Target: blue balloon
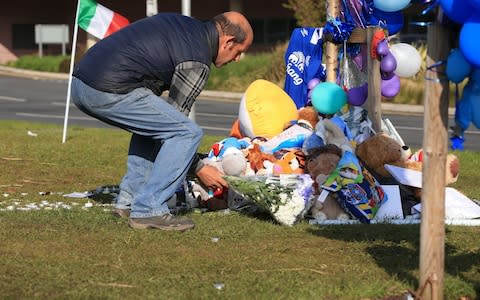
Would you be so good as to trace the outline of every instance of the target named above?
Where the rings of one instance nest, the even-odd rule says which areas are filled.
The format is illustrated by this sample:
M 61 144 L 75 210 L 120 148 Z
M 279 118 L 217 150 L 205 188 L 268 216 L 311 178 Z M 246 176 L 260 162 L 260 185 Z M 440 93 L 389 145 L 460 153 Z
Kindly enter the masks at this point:
M 462 27 L 460 33 L 459 42 L 460 48 L 466 60 L 476 68 L 480 68 L 480 55 L 479 51 L 480 39 L 480 15 L 476 15 L 471 17 Z
M 455 122 L 464 130 L 466 130 L 472 122 L 477 128 L 480 128 L 480 69 L 475 69 L 472 73 L 467 84 L 464 88 L 462 94 L 462 98 L 458 102 L 456 106 L 455 118 Z
M 469 2 L 472 7 L 478 11 L 480 11 L 480 0 L 469 0 Z
M 312 98 L 312 104 L 315 110 L 320 113 L 325 114 L 334 114 L 338 112 L 347 102 L 347 95 L 345 91 L 338 85 L 334 83 L 330 82 L 323 82 L 314 87 L 311 98 Z
M 376 26 L 378 25 L 384 28 L 388 29 L 389 35 L 393 35 L 400 31 L 403 27 L 404 23 L 404 19 L 403 15 L 401 11 L 391 12 L 385 12 L 378 9 L 374 8 L 373 13 L 370 17 L 370 24 Z
M 463 24 L 472 14 L 475 10 L 470 4 L 469 0 L 440 0 L 440 5 L 445 14 L 449 17 L 448 18 L 458 23 Z
M 449 55 L 447 59 L 446 68 L 446 75 L 449 80 L 455 83 L 460 83 L 469 75 L 472 70 L 470 63 L 466 60 L 460 49 L 454 49 Z
M 410 0 L 374 0 L 374 6 L 378 9 L 387 12 L 392 12 L 401 10 L 407 6 L 410 2 Z

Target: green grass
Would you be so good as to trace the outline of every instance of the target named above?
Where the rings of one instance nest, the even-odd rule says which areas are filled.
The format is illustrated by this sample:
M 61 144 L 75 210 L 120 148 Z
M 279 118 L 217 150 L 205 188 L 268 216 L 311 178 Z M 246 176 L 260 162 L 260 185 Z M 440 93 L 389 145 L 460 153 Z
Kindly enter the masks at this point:
M 121 130 L 70 127 L 66 144 L 61 143 L 61 126 L 11 121 L 0 121 L 0 208 L 16 203 L 61 202 L 72 205 L 72 209 L 25 211 L 0 211 L 0 298 L 9 299 L 291 299 L 381 299 L 387 295 L 399 295 L 418 286 L 419 225 L 376 225 L 316 226 L 303 222 L 291 227 L 278 226 L 267 217 L 255 217 L 234 213 L 215 212 L 189 215 L 196 222 L 196 228 L 190 232 L 136 231 L 128 228 L 126 221 L 112 218 L 109 207 L 96 205 L 88 210 L 80 208 L 86 200 L 62 197 L 62 193 L 91 190 L 103 185 L 118 184 L 124 172 L 129 135 Z M 446 230 L 445 299 L 458 299 L 463 295 L 477 300 L 480 296 L 480 246 L 478 242 L 479 227 L 448 226 Z M 480 154 L 466 151 L 457 153 L 461 162 L 460 179 L 454 186 L 472 198 L 480 199 L 479 176 Z M 208 136 L 203 140 L 202 153 L 222 137 Z M 26 134 L 28 130 L 38 133 L 35 138 Z M 212 242 L 213 237 L 219 238 L 219 242 Z M 39 192 L 51 192 L 41 196 Z

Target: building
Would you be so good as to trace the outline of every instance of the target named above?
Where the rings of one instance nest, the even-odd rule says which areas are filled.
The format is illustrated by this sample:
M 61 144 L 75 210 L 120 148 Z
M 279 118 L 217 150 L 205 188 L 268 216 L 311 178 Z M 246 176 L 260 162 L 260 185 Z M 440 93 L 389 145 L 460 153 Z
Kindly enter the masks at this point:
M 21 3 L 6 1 L 1 4 L 0 15 L 0 64 L 22 55 L 39 53 L 38 46 L 35 42 L 35 24 L 68 24 L 70 34 L 68 39 L 72 40 L 77 1 L 53 0 L 46 2 L 31 0 L 25 0 Z M 287 0 L 262 0 L 258 1 L 236 0 L 210 0 L 206 1 L 190 0 L 190 14 L 197 19 L 206 20 L 219 13 L 230 10 L 242 11 L 249 19 L 254 30 L 255 39 L 251 50 L 258 50 L 270 47 L 279 41 L 286 41 L 295 25 L 292 11 L 282 6 Z M 139 0 L 135 1 L 98 0 L 99 3 L 124 16 L 132 22 L 146 16 L 147 2 Z M 182 0 L 163 0 L 157 2 L 158 12 L 182 12 Z M 42 49 L 44 54 L 50 54 L 54 55 L 61 54 L 61 45 L 53 44 L 45 44 Z M 80 50 L 85 49 L 87 38 L 85 31 L 78 29 L 78 46 Z M 67 54 L 71 49 L 71 42 L 67 46 Z

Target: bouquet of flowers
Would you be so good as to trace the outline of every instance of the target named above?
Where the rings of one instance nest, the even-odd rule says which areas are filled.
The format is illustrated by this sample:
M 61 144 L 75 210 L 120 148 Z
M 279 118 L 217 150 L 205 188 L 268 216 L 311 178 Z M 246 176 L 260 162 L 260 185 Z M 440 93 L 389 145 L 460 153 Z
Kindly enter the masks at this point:
M 241 195 L 247 200 L 255 204 L 261 208 L 269 212 L 275 220 L 284 225 L 292 226 L 297 221 L 302 218 L 306 212 L 310 209 L 313 197 L 313 190 L 312 186 L 313 182 L 309 174 L 283 174 L 279 176 L 246 176 L 242 177 L 232 176 L 224 176 L 225 180 L 229 183 L 229 187 Z

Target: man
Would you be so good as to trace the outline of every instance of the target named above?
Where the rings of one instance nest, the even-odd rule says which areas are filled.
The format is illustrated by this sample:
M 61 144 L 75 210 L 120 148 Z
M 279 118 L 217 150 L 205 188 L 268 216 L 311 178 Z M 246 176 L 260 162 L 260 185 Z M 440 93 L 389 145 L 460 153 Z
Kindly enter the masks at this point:
M 193 169 L 200 180 L 208 187 L 213 189 L 227 185 L 220 172 L 214 167 L 203 165 L 196 154 L 203 134 L 201 129 L 187 117 L 194 102 L 206 83 L 212 61 L 217 68 L 239 59 L 242 53 L 246 52 L 253 40 L 253 31 L 248 21 L 241 13 L 227 12 L 214 17 L 211 21 L 203 22 L 177 14 L 159 14 L 133 23 L 99 42 L 86 53 L 74 70 L 72 84 L 72 101 L 84 112 L 107 123 L 132 132 L 127 163 L 127 171 L 120 185 L 120 192 L 115 205 L 115 213 L 122 217 L 129 217 L 129 226 L 138 229 L 152 228 L 183 231 L 194 227 L 194 223 L 188 218 L 170 215 L 167 202 L 184 180 L 189 169 Z M 159 97 L 166 90 L 170 91 L 167 97 Z

